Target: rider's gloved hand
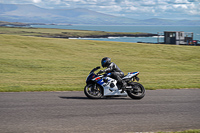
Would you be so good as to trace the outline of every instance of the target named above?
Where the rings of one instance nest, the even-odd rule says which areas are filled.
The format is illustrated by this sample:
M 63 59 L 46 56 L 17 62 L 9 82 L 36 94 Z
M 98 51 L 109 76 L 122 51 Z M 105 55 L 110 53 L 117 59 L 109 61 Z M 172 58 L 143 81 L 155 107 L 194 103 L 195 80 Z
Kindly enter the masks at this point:
M 101 70 L 97 73 L 100 74 L 104 72 L 105 71 Z

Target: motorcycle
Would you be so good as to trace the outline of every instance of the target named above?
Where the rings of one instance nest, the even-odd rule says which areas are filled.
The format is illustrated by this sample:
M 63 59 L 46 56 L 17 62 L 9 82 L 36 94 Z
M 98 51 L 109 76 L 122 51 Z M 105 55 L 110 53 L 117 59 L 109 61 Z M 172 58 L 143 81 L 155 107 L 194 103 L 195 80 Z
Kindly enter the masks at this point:
M 98 99 L 106 97 L 115 97 L 124 96 L 124 97 L 128 96 L 133 99 L 142 99 L 145 95 L 145 89 L 142 84 L 138 83 L 139 79 L 138 77 L 139 73 L 140 72 L 130 72 L 122 78 L 127 84 L 123 93 L 121 88 L 122 86 L 122 85 L 116 82 L 118 81 L 110 77 L 111 73 L 108 73 L 100 75 L 101 74 L 97 73 L 95 75 L 95 71 L 96 71 L 102 67 L 99 66 L 95 68 L 91 70 L 91 71 L 86 79 L 86 85 L 84 89 L 84 92 L 87 97 L 91 99 Z M 133 82 L 136 81 L 138 82 Z

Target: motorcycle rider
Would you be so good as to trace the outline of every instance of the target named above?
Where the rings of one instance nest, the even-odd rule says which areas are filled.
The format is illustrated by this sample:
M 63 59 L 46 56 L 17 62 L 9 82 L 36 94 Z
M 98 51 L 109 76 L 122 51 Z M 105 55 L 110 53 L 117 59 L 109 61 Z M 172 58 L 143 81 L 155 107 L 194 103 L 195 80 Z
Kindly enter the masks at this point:
M 101 64 L 103 68 L 106 67 L 107 67 L 106 69 L 102 70 L 99 71 L 99 75 L 101 73 L 111 73 L 110 77 L 117 80 L 117 81 L 121 86 L 122 84 L 122 89 L 121 93 L 123 93 L 125 89 L 126 85 L 126 84 L 127 83 L 120 78 L 124 76 L 124 74 L 117 65 L 113 62 L 111 62 L 111 58 L 107 57 L 105 57 L 101 60 Z

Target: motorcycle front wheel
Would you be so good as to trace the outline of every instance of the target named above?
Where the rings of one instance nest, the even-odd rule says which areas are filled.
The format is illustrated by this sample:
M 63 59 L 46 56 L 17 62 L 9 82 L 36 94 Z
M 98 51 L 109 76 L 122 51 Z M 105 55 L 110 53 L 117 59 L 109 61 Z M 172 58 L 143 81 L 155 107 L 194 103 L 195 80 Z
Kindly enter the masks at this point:
M 138 83 L 130 82 L 132 83 L 128 83 L 133 87 L 129 90 L 127 90 L 128 96 L 132 98 L 133 99 L 142 99 L 145 95 L 145 89 L 142 84 Z
M 87 84 L 84 89 L 84 92 L 87 97 L 91 99 L 99 99 L 103 96 L 102 93 L 103 95 L 103 90 L 102 89 L 99 85 L 95 84 Z

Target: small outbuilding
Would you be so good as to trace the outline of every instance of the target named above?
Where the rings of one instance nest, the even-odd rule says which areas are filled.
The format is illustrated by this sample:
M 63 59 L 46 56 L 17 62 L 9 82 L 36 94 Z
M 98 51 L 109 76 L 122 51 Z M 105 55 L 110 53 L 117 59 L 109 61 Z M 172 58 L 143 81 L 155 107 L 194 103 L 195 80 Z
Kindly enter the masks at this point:
M 193 33 L 191 32 L 175 31 L 164 31 L 164 43 L 167 44 L 171 44 L 182 45 L 186 45 L 190 43 L 193 39 Z

